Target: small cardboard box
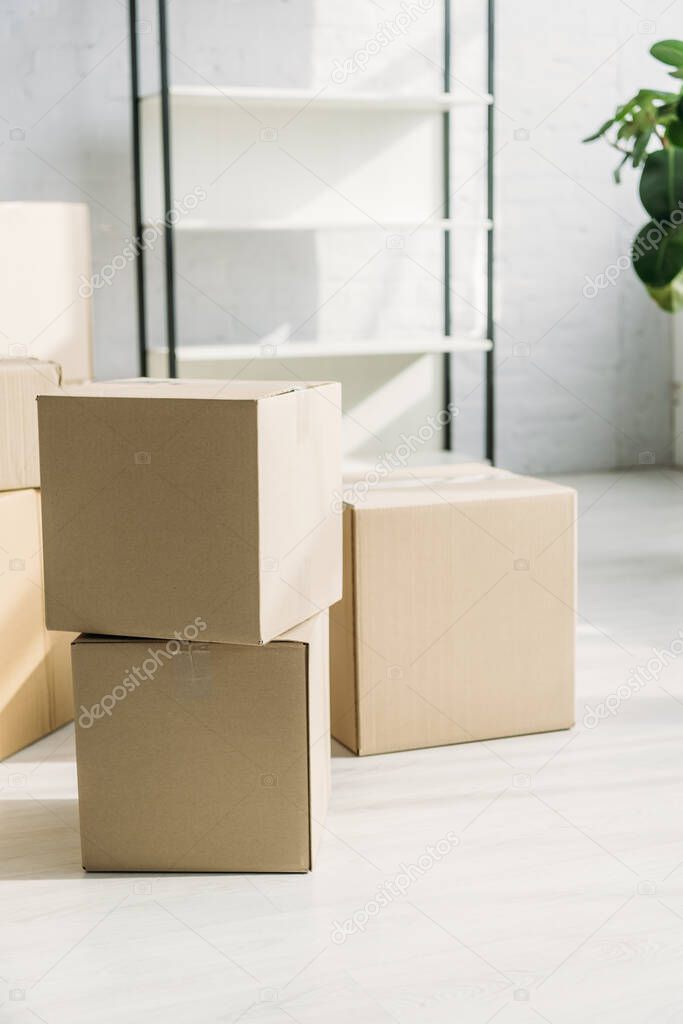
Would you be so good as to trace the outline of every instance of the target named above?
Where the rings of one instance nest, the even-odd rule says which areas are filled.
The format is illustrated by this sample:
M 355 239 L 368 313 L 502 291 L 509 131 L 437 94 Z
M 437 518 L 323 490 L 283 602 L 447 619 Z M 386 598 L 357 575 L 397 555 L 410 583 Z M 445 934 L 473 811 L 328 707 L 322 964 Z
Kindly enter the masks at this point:
M 62 368 L 64 381 L 88 380 L 92 375 L 91 344 L 91 298 L 98 283 L 92 276 L 89 209 L 85 203 L 15 201 L 0 203 L 0 309 L 2 313 L 0 355 L 56 361 Z
M 369 488 L 364 481 L 349 483 L 344 492 L 344 597 L 331 611 L 332 735 L 356 753 L 370 754 L 569 728 L 574 722 L 575 492 L 568 487 L 471 464 L 400 472 Z
M 44 626 L 43 613 L 42 570 L 40 548 L 40 504 L 38 491 L 29 489 L 0 493 L 0 651 L 3 659 L 0 674 L 0 760 L 5 758 L 71 720 L 73 716 L 73 702 L 68 649 L 74 634 L 48 633 Z
M 262 644 L 337 601 L 341 595 L 342 523 L 333 496 L 340 483 L 340 385 L 332 383 L 309 384 L 231 381 L 137 381 L 71 387 L 66 394 L 38 399 L 42 490 L 47 623 L 50 628 L 96 633 L 171 638 L 200 615 L 207 624 L 205 641 Z
M 72 646 L 76 712 L 76 740 L 83 867 L 92 871 L 305 872 L 312 867 L 325 818 L 330 774 L 328 617 L 325 611 L 264 647 L 205 643 L 82 636 Z
M 58 364 L 34 359 L 0 359 L 0 491 L 16 489 L 36 488 L 40 485 L 36 396 L 40 394 L 58 394 L 61 383 L 61 371 Z

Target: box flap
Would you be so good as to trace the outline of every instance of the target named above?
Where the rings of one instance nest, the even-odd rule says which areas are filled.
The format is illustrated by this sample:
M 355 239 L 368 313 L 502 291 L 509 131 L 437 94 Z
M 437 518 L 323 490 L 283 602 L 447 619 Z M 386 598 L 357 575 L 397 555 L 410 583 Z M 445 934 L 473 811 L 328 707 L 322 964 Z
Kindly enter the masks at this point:
M 12 371 L 20 370 L 24 367 L 31 371 L 44 367 L 49 368 L 50 378 L 59 382 L 61 379 L 61 368 L 60 364 L 52 360 L 44 360 L 34 357 L 14 357 L 0 356 L 0 373 L 7 370 Z
M 89 643 L 121 643 L 164 644 L 170 642 L 162 637 L 129 637 L 113 636 L 103 633 L 81 633 L 72 640 L 72 644 Z M 309 644 L 314 636 L 319 615 L 317 611 L 311 618 L 269 642 L 272 643 L 294 643 Z M 185 640 L 182 642 L 190 645 L 196 642 L 206 647 L 206 640 Z M 233 644 L 237 647 L 244 646 L 253 646 L 250 644 Z
M 345 503 L 357 512 L 366 510 L 424 506 L 444 503 L 456 504 L 467 502 L 522 498 L 543 494 L 565 494 L 573 492 L 571 488 L 548 481 L 519 475 L 481 463 L 467 463 L 458 465 L 411 468 L 383 474 L 375 471 L 358 478 L 345 477 L 342 496 Z
M 316 388 L 327 382 L 223 380 L 132 378 L 71 385 L 64 388 L 64 394 L 73 397 L 171 398 L 213 400 L 258 400 L 277 396 L 300 390 Z
M 81 633 L 72 640 L 72 646 L 77 644 L 100 643 L 119 643 L 123 642 L 151 644 L 157 642 L 165 643 L 167 641 L 136 637 L 129 637 L 112 635 L 92 634 Z
M 163 638 L 147 638 L 132 636 L 81 633 L 73 639 L 72 644 L 131 643 L 142 643 L 146 645 L 165 644 L 170 641 Z M 315 633 L 320 612 L 316 615 L 292 628 L 274 639 L 271 643 L 290 642 L 295 642 L 308 645 Z M 206 641 L 196 640 L 198 641 L 183 641 L 187 644 L 198 643 L 205 647 Z M 238 646 L 253 646 L 251 645 L 234 645 Z
M 310 618 L 278 636 L 273 642 L 298 642 L 306 644 L 310 643 L 312 638 L 315 634 L 321 613 L 317 613 Z

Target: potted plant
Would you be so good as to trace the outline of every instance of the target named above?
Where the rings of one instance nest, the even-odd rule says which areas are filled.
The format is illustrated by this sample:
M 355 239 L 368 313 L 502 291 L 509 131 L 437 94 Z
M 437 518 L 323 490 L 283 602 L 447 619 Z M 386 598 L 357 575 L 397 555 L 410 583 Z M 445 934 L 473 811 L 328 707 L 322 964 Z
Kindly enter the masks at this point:
M 623 156 L 613 175 L 618 184 L 622 167 L 630 161 L 634 168 L 642 167 L 639 189 L 641 202 L 651 219 L 640 229 L 633 243 L 631 254 L 634 269 L 652 297 L 662 309 L 673 313 L 683 308 L 683 84 L 676 93 L 655 89 L 642 89 L 622 106 L 594 134 L 582 141 L 591 142 L 602 137 Z M 654 58 L 671 68 L 670 77 L 683 81 L 683 40 L 666 40 L 654 44 L 649 51 Z

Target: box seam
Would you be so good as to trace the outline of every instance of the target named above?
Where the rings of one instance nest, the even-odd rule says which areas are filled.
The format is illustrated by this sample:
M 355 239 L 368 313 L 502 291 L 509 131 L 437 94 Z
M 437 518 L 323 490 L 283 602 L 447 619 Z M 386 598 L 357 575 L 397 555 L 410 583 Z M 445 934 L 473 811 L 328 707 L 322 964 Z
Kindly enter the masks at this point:
M 358 566 L 356 509 L 352 509 L 351 520 L 352 583 L 352 628 L 353 632 L 352 641 L 353 684 L 354 702 L 355 730 L 355 752 L 360 755 L 361 747 L 360 694 L 359 689 L 359 657 L 358 652 L 360 623 L 358 612 Z
M 259 580 L 257 587 L 257 616 L 259 636 L 258 646 L 264 645 L 264 626 L 262 618 L 263 611 L 260 578 L 262 542 L 261 532 L 262 528 L 261 505 L 261 460 L 260 456 L 261 448 L 261 438 L 259 408 L 261 399 L 254 399 L 255 408 L 254 417 L 256 440 L 256 503 L 257 525 L 257 543 L 256 547 L 257 567 L 257 576 Z
M 313 823 L 311 790 L 312 792 L 311 777 L 312 766 L 311 755 L 311 737 L 310 716 L 311 712 L 310 689 L 310 644 L 306 644 L 305 659 L 306 717 L 306 746 L 307 768 L 308 840 L 308 871 L 312 870 L 314 861 L 313 846 Z
M 52 647 L 52 641 L 46 623 L 45 588 L 44 567 L 42 550 L 43 546 L 42 525 L 42 497 L 39 490 L 35 489 L 36 500 L 35 505 L 37 534 L 40 539 L 40 582 L 42 593 L 42 644 L 44 657 L 49 731 L 53 731 L 56 727 L 55 681 L 54 676 L 54 668 L 51 655 Z
M 531 493 L 523 495 L 510 495 L 500 494 L 484 496 L 479 496 L 466 501 L 445 499 L 426 502 L 419 505 L 394 505 L 372 506 L 360 508 L 353 504 L 347 503 L 354 513 L 360 513 L 367 515 L 374 513 L 392 511 L 401 511 L 408 509 L 449 506 L 456 507 L 460 505 L 468 506 L 478 504 L 486 504 L 498 501 L 503 501 L 507 503 L 527 501 L 537 498 L 548 498 L 563 499 L 570 495 L 576 495 L 576 490 L 568 486 L 558 485 L 558 489 L 552 491 Z

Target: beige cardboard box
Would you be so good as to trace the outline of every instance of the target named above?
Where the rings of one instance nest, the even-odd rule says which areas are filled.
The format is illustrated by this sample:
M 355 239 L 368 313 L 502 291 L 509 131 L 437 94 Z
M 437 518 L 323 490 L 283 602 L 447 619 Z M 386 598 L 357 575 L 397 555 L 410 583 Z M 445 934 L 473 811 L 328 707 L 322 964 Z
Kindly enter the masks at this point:
M 87 205 L 78 202 L 0 202 L 0 355 L 54 360 L 62 366 L 64 381 L 86 380 L 92 376 L 91 353 L 91 298 L 92 294 L 89 211 Z
M 368 490 L 363 482 L 345 487 L 343 600 L 331 610 L 332 735 L 356 753 L 369 754 L 568 728 L 574 723 L 575 493 L 570 488 L 473 464 L 401 472 Z
M 34 359 L 11 359 L 0 358 L 0 491 L 40 487 L 37 411 L 36 398 L 37 394 L 58 394 L 61 384 L 61 371 L 58 364 Z
M 40 512 L 39 493 L 35 490 L 19 490 L 0 493 L 0 651 L 2 658 L 0 673 L 0 759 L 5 758 L 67 722 L 73 717 L 73 703 L 68 653 L 73 634 L 48 633 L 44 626 L 41 554 L 40 549 Z
M 76 738 L 83 865 L 87 870 L 304 872 L 312 868 L 326 813 L 330 774 L 328 617 L 325 611 L 264 647 L 86 636 L 79 637 L 72 646 L 76 709 Z
M 342 525 L 333 497 L 340 484 L 340 386 L 333 383 L 294 385 L 290 382 L 198 381 L 122 381 L 69 389 L 69 394 L 38 399 L 40 436 L 47 622 L 50 628 L 129 636 L 172 637 L 200 615 L 207 624 L 205 641 L 259 644 L 266 642 L 338 600 L 341 595 Z

